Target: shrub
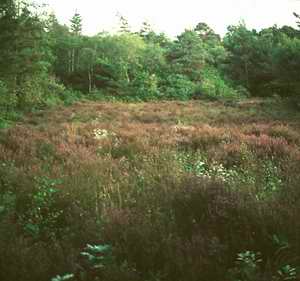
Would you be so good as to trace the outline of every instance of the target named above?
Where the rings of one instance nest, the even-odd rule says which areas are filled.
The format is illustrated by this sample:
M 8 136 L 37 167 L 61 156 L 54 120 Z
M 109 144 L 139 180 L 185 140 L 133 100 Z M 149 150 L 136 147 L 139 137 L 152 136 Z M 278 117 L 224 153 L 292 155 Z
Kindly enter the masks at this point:
M 30 110 L 35 108 L 48 107 L 54 106 L 59 104 L 63 101 L 67 104 L 71 104 L 74 99 L 67 99 L 66 96 L 68 92 L 64 86 L 56 81 L 53 77 L 37 77 L 34 79 L 25 79 L 22 83 L 17 89 L 18 105 L 21 109 L 28 109 Z M 80 95 L 76 95 L 76 100 L 82 96 Z
M 0 109 L 5 111 L 10 110 L 16 107 L 17 103 L 17 98 L 14 92 L 10 92 L 4 82 L 0 80 Z
M 42 87 L 41 78 L 39 77 L 36 78 L 24 79 L 20 85 L 17 89 L 18 105 L 19 108 L 24 109 L 33 109 L 42 105 L 43 101 L 44 88 Z
M 66 89 L 63 84 L 58 83 L 53 77 L 50 77 L 49 79 L 41 81 L 42 85 L 42 88 L 44 92 L 43 94 L 42 103 L 45 107 L 51 107 L 56 105 L 62 103 L 62 98 Z
M 67 89 L 61 93 L 60 98 L 61 98 L 65 105 L 70 105 L 74 103 L 75 102 L 79 101 L 83 96 L 81 92 L 69 89 Z
M 146 72 L 141 72 L 143 73 L 139 73 L 133 82 L 133 87 L 136 89 L 134 90 L 136 97 L 137 97 L 143 100 L 150 100 L 159 98 L 160 94 L 158 86 L 158 79 L 156 75 L 154 74 L 150 74 Z
M 227 109 L 221 103 L 177 102 L 128 104 L 116 103 L 92 103 L 77 104 L 63 110 L 28 114 L 30 124 L 21 124 L 0 132 L 0 256 L 0 279 L 4 281 L 34 280 L 49 281 L 53 276 L 58 280 L 148 281 L 169 281 L 178 280 L 197 281 L 224 280 L 260 277 L 264 275 L 262 280 L 284 280 L 294 276 L 300 249 L 299 190 L 300 175 L 298 131 L 296 124 L 286 121 L 267 124 L 266 114 L 261 124 L 260 114 L 266 108 L 255 109 L 260 118 L 255 125 L 242 125 L 238 117 L 245 113 L 243 121 L 249 117 L 249 112 L 234 108 L 232 119 L 220 119 Z M 261 252 L 262 262 L 252 271 L 253 263 L 257 258 L 256 252 Z M 236 268 L 234 277 L 225 278 L 228 268 Z M 239 264 L 234 264 L 237 253 L 241 253 Z M 35 117 L 38 123 L 42 117 L 42 125 L 32 125 Z M 198 125 L 204 120 L 211 125 Z M 278 253 L 278 244 L 285 248 Z M 86 244 L 95 245 L 84 250 Z
M 206 67 L 202 72 L 202 76 L 200 88 L 201 94 L 200 92 L 200 97 L 206 98 L 211 100 L 222 99 L 230 99 L 230 100 L 244 97 L 245 93 L 240 89 L 239 88 L 239 92 L 229 85 L 229 83 L 222 78 L 219 72 L 215 69 L 211 67 Z
M 262 281 L 266 280 L 275 281 L 280 281 L 297 280 L 297 269 L 293 265 L 287 264 L 277 266 L 276 264 L 274 268 L 267 266 L 263 266 L 263 260 L 259 252 L 256 253 L 252 251 L 247 251 L 237 254 L 236 265 L 233 269 L 229 270 L 229 279 L 233 281 L 241 280 L 244 281 Z
M 113 102 L 118 100 L 119 99 L 115 96 L 109 94 L 108 91 L 106 91 L 98 89 L 94 89 L 92 92 L 87 95 L 86 96 L 87 99 L 95 101 L 102 101 Z
M 185 100 L 189 100 L 193 95 L 196 89 L 196 84 L 189 80 L 189 78 L 183 75 L 177 74 L 173 74 L 167 77 L 167 85 L 165 89 L 164 90 L 163 96 L 170 99 Z

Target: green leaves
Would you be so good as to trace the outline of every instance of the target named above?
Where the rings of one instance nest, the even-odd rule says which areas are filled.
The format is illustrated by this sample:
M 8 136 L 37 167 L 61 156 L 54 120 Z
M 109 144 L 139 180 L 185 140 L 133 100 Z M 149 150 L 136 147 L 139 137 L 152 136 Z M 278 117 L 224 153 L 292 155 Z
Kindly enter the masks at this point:
M 290 265 L 283 265 L 278 271 L 278 275 L 280 276 L 281 280 L 285 281 L 292 280 L 297 280 L 297 272 L 296 268 L 295 268 Z
M 239 253 L 237 257 L 236 263 L 236 267 L 231 271 L 232 275 L 232 280 L 237 281 L 250 281 L 263 280 L 264 274 L 263 269 L 260 265 L 263 261 L 260 252 L 256 253 L 252 251 L 244 251 L 246 252 Z M 289 264 L 287 264 L 280 267 L 277 272 L 273 272 L 272 276 L 270 276 L 270 280 L 275 281 L 282 281 L 297 280 L 297 269 Z
M 57 204 L 59 189 L 56 188 L 61 182 L 60 180 L 52 179 L 45 177 L 35 177 L 36 185 L 34 192 L 30 195 L 31 199 L 30 205 L 26 209 L 20 216 L 20 222 L 23 226 L 25 232 L 34 238 L 44 237 L 48 239 L 52 238 L 59 232 L 60 228 L 58 224 L 64 213 L 64 210 L 59 208 Z
M 82 20 L 80 15 L 77 11 L 72 18 L 71 21 L 71 29 L 72 33 L 76 35 L 80 35 L 82 30 Z
M 81 252 L 81 255 L 87 259 L 90 266 L 90 267 L 95 268 L 102 268 L 106 266 L 104 265 L 111 263 L 112 261 L 112 255 L 111 250 L 112 250 L 110 245 L 93 245 L 87 244 L 87 245 L 84 252 Z
M 199 96 L 213 100 L 221 99 L 222 100 L 234 100 L 245 97 L 236 90 L 230 85 L 228 81 L 221 77 L 220 73 L 215 68 L 211 67 L 206 67 L 202 72 L 202 80 L 200 86 L 201 95 Z
M 74 278 L 74 274 L 66 274 L 62 276 L 58 275 L 55 277 L 50 280 L 52 281 L 61 281 L 70 280 Z
M 252 95 L 259 96 L 268 96 L 276 94 L 284 97 L 299 95 L 299 88 L 298 75 L 300 67 L 300 61 L 299 56 L 300 52 L 298 34 L 297 30 L 286 26 L 279 28 L 276 26 L 264 29 L 259 32 L 255 30 L 248 30 L 243 22 L 236 26 L 230 26 L 224 40 L 224 45 L 228 52 L 228 57 L 226 61 L 225 68 L 228 75 L 237 83 L 239 83 L 248 89 Z

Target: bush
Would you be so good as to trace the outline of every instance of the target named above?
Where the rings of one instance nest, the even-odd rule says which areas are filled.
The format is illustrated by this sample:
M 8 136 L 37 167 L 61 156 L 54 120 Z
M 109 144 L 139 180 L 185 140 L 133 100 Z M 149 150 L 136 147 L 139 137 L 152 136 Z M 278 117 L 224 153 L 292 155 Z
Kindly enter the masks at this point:
M 43 95 L 42 102 L 45 107 L 51 107 L 59 104 L 62 103 L 62 97 L 66 89 L 64 85 L 59 83 L 52 77 L 49 78 L 51 79 L 43 80 L 41 82 L 43 91 Z
M 230 86 L 228 82 L 223 79 L 220 74 L 216 69 L 209 67 L 211 68 L 205 68 L 202 72 L 202 79 L 200 87 L 200 97 L 207 98 L 211 100 L 224 99 L 231 99 L 229 100 L 241 98 L 245 96 L 245 91 L 241 90 L 242 89 L 236 90 Z
M 196 84 L 189 80 L 189 78 L 183 75 L 177 74 L 171 74 L 167 79 L 167 84 L 166 88 L 164 92 L 164 96 L 170 99 L 187 100 L 188 100 L 194 95 L 196 88 Z
M 60 97 L 64 103 L 66 105 L 70 105 L 77 101 L 79 101 L 83 96 L 81 92 L 69 89 L 67 89 L 61 93 Z
M 9 91 L 4 82 L 0 80 L 0 129 L 9 127 L 11 121 L 15 121 L 19 119 L 20 115 L 15 111 L 17 104 L 17 97 L 15 93 Z
M 136 78 L 133 82 L 133 86 L 135 89 L 135 96 L 143 100 L 150 100 L 159 98 L 159 94 L 160 94 L 158 87 L 158 79 L 156 75 L 155 74 L 151 74 L 147 72 L 143 72 L 138 74 Z
M 20 85 L 17 89 L 18 105 L 19 108 L 24 109 L 33 109 L 38 107 L 42 105 L 43 101 L 43 97 L 44 91 L 41 81 L 40 77 L 36 78 L 24 79 Z
M 117 98 L 116 97 L 111 95 L 104 91 L 99 89 L 96 89 L 87 95 L 86 96 L 87 99 L 94 101 L 107 101 L 112 102 L 117 100 Z
M 28 109 L 30 110 L 35 108 L 48 107 L 54 106 L 59 104 L 63 102 L 66 89 L 63 85 L 59 83 L 52 77 L 36 77 L 35 79 L 31 78 L 29 79 L 25 79 L 17 89 L 17 99 L 16 99 L 19 109 Z
M 4 82 L 0 80 L 0 106 L 1 110 L 8 110 L 16 107 L 17 103 L 17 98 L 14 92 L 10 92 Z

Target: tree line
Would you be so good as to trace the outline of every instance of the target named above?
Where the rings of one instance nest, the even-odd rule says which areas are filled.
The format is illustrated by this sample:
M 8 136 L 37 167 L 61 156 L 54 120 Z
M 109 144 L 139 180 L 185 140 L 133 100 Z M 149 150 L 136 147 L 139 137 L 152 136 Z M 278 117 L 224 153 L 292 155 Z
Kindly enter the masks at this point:
M 119 33 L 114 34 L 102 32 L 94 36 L 82 35 L 82 18 L 77 11 L 67 25 L 61 25 L 54 14 L 44 14 L 41 9 L 26 1 L 2 0 L 0 4 L 0 104 L 1 108 L 22 107 L 32 107 L 45 104 L 52 104 L 62 99 L 67 99 L 76 92 L 86 96 L 111 96 L 121 98 L 131 98 L 143 100 L 158 99 L 177 99 L 186 100 L 194 98 L 208 98 L 212 99 L 225 98 L 232 99 L 247 96 L 268 96 L 277 95 L 285 97 L 300 97 L 300 16 L 294 13 L 299 28 L 274 26 L 257 31 L 248 29 L 243 22 L 229 27 L 223 39 L 206 24 L 201 22 L 191 29 L 187 29 L 174 39 L 170 39 L 163 33 L 156 33 L 146 21 L 138 32 L 131 31 L 127 19 L 121 16 Z

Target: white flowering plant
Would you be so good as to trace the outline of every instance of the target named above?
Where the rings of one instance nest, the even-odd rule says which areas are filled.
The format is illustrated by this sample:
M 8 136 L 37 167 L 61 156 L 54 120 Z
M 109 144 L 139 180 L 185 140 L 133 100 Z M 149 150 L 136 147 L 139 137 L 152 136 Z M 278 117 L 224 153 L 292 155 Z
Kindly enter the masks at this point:
M 179 153 L 181 154 L 177 154 L 176 158 L 183 167 L 185 171 L 193 173 L 197 176 L 210 179 L 215 178 L 223 181 L 228 182 L 234 179 L 238 176 L 238 172 L 233 169 L 229 169 L 225 168 L 223 164 L 215 162 L 209 164 L 207 160 L 204 156 L 200 155 L 192 155 L 188 153 L 183 153 L 185 154 Z
M 94 139 L 99 140 L 105 139 L 110 137 L 114 137 L 117 135 L 113 132 L 109 132 L 108 130 L 104 129 L 97 128 L 93 130 Z

